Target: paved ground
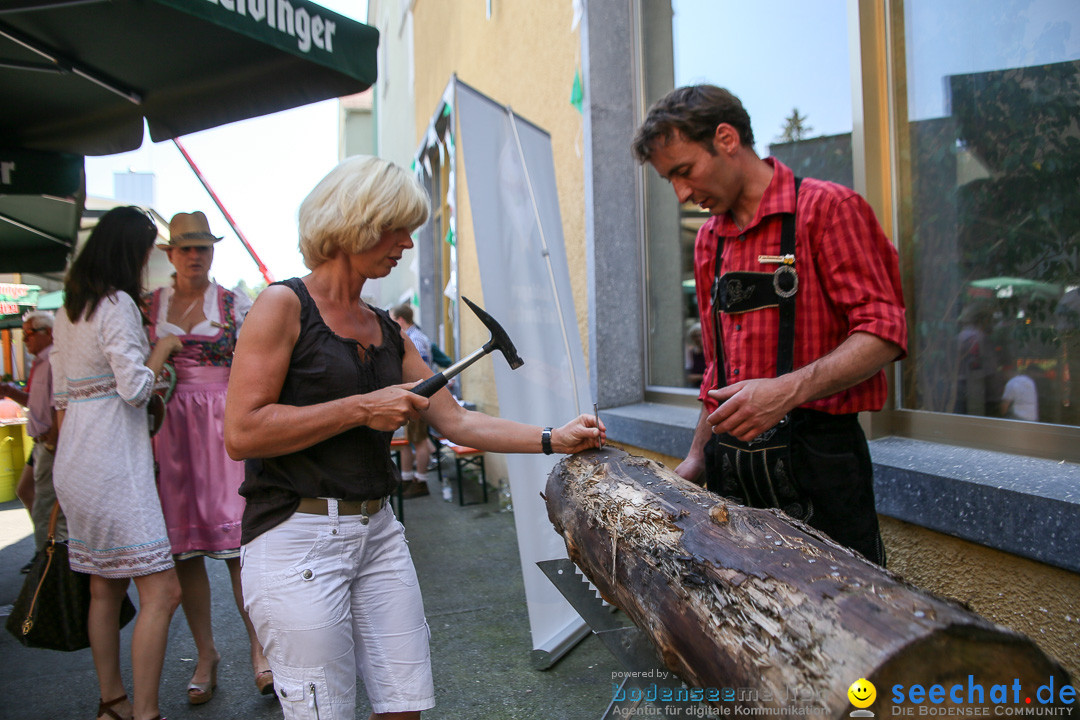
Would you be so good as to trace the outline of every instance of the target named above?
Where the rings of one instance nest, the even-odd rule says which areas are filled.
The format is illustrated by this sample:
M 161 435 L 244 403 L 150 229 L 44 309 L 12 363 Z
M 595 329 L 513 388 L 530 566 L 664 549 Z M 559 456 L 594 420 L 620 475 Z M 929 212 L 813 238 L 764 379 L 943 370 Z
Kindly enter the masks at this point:
M 405 524 L 422 586 L 431 631 L 437 707 L 423 715 L 425 720 L 472 718 L 491 720 L 587 720 L 601 717 L 612 696 L 611 676 L 620 666 L 595 637 L 589 636 L 549 671 L 535 671 L 530 664 L 531 644 L 512 513 L 499 513 L 496 494 L 491 492 L 489 504 L 462 507 L 441 501 L 436 488 L 431 496 L 406 500 Z M 210 562 L 216 639 L 222 656 L 217 694 L 208 704 L 193 708 L 186 703 L 185 687 L 194 666 L 194 649 L 181 610 L 173 621 L 162 683 L 162 710 L 172 720 L 263 719 L 282 718 L 276 699 L 257 695 L 247 655 L 246 636 L 232 601 L 224 562 Z M 98 695 L 90 651 L 64 653 L 24 648 L 2 630 L 0 646 L 0 720 L 77 720 L 92 718 Z M 17 501 L 0 504 L 0 617 L 3 623 L 25 577 L 17 571 L 33 554 L 29 518 Z M 367 718 L 370 708 L 361 692 L 356 718 Z M 130 641 L 131 625 L 123 631 L 125 645 Z M 125 663 L 125 676 L 130 684 L 130 665 Z

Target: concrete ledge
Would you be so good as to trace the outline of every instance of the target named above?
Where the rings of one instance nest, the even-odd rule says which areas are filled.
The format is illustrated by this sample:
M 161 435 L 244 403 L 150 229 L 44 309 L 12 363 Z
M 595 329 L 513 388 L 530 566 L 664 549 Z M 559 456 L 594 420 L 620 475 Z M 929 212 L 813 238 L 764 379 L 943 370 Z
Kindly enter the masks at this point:
M 894 437 L 871 441 L 870 446 L 875 468 L 876 505 L 881 514 L 996 549 L 1080 573 L 1080 497 L 1080 465 Z
M 869 442 L 875 469 L 875 490 L 878 513 L 975 543 L 1074 572 L 1080 572 L 1080 474 L 1080 465 L 894 437 Z M 638 403 L 600 411 L 611 440 L 677 458 L 686 456 L 699 414 L 698 408 L 651 403 Z
M 699 408 L 645 402 L 622 406 L 600 411 L 600 415 L 607 429 L 607 435 L 613 441 L 676 457 L 685 457 L 691 445 L 694 431 L 700 412 Z

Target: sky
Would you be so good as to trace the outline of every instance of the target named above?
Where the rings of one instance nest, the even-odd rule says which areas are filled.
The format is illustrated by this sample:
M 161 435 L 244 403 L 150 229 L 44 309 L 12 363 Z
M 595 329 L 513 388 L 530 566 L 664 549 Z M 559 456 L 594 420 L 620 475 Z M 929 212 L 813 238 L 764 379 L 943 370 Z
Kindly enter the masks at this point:
M 330 100 L 185 136 L 180 141 L 275 279 L 307 274 L 297 247 L 296 213 L 302 200 L 320 179 L 338 163 L 338 100 Z M 254 262 L 172 142 L 152 143 L 147 132 L 141 149 L 111 156 L 87 157 L 85 163 L 88 196 L 114 198 L 114 174 L 131 171 L 155 174 L 154 209 L 167 220 L 177 212 L 204 211 L 214 233 L 225 238 L 217 244 L 211 275 L 228 288 L 242 279 L 251 287 L 264 281 Z M 316 0 L 320 5 L 364 23 L 367 12 L 367 0 Z
M 750 114 L 758 155 L 769 156 L 768 144 L 775 141 L 795 107 L 813 129 L 811 136 L 847 133 L 852 131 L 852 115 L 847 0 L 773 0 L 767 3 L 719 2 L 712 0 L 673 0 L 673 36 L 676 86 L 709 82 L 726 88 L 738 96 Z M 798 48 L 805 61 L 791 62 L 791 48 Z M 773 22 L 778 13 L 784 14 L 784 22 Z
M 810 137 L 852 132 L 852 118 L 848 0 L 771 0 L 765 3 L 707 0 L 672 0 L 676 85 L 707 82 L 726 87 L 739 96 L 750 113 L 758 153 L 764 157 L 795 106 L 813 129 Z M 1080 18 L 1078 0 L 1012 0 L 1008 2 L 904 0 L 909 118 L 924 119 L 950 115 L 947 76 L 1070 60 L 1080 56 L 1080 37 L 1063 18 Z

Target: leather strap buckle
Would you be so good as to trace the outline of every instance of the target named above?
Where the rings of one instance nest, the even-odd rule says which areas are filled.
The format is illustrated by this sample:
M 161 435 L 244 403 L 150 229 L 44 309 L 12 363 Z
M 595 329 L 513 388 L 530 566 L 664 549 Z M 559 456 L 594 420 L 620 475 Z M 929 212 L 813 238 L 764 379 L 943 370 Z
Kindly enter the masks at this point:
M 780 266 L 774 271 L 772 281 L 774 290 L 779 298 L 789 298 L 794 296 L 798 289 L 798 275 L 793 265 L 785 264 Z M 790 275 L 790 282 L 791 286 L 788 290 L 781 287 L 781 277 Z

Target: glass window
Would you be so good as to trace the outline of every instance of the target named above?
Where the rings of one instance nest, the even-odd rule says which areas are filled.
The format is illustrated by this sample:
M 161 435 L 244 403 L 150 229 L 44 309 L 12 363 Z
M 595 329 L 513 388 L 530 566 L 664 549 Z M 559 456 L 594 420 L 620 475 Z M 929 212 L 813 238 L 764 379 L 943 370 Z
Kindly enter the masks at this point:
M 894 95 L 898 128 L 899 235 L 909 301 L 910 355 L 904 363 L 900 402 L 903 408 L 1071 425 L 1080 425 L 1080 119 L 1080 5 L 1073 0 L 905 0 L 897 9 L 892 38 L 898 70 Z
M 775 156 L 801 174 L 852 185 L 852 101 L 846 0 L 822 0 L 818 2 L 747 3 L 724 0 L 641 0 L 645 108 L 676 86 L 708 82 L 728 89 L 740 98 L 751 117 L 758 155 Z M 695 395 L 702 371 L 696 333 L 700 332 L 693 276 L 693 247 L 696 231 L 708 217 L 695 206 L 679 207 L 671 188 L 650 169 L 645 172 L 648 383 L 653 389 L 692 388 Z

